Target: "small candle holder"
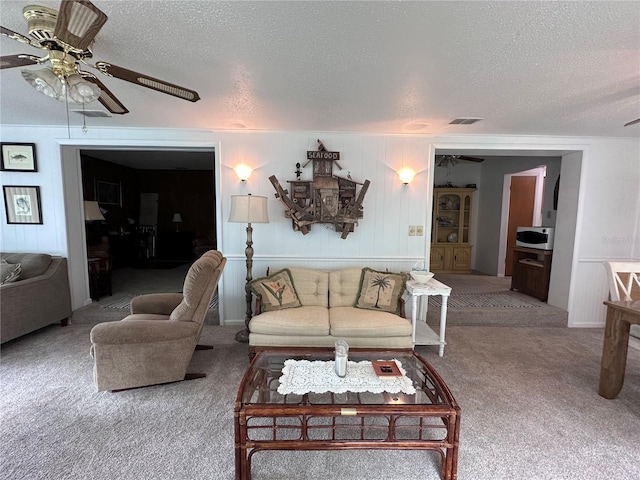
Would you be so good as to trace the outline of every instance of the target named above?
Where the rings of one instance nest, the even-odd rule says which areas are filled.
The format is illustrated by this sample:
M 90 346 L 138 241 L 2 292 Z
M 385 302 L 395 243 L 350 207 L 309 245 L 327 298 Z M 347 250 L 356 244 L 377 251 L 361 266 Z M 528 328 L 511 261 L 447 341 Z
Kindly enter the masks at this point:
M 335 371 L 338 376 L 342 378 L 346 376 L 347 371 L 347 367 L 349 346 L 347 342 L 343 340 L 339 340 L 335 342 Z

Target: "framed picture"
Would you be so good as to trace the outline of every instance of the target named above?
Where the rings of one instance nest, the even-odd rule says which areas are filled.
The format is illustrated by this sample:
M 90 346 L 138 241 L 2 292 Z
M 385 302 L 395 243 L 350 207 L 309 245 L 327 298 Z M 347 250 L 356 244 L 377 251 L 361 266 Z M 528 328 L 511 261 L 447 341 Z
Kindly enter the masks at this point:
M 36 186 L 3 186 L 7 223 L 10 224 L 43 224 L 41 209 L 40 187 Z
M 5 143 L 1 143 L 2 155 L 2 161 L 0 167 L 1 170 L 10 171 L 37 172 L 37 166 L 35 150 L 35 144 L 31 143 Z
M 97 181 L 96 190 L 96 194 L 97 200 L 99 204 L 114 205 L 121 206 L 121 200 L 120 183 L 113 183 L 102 181 Z

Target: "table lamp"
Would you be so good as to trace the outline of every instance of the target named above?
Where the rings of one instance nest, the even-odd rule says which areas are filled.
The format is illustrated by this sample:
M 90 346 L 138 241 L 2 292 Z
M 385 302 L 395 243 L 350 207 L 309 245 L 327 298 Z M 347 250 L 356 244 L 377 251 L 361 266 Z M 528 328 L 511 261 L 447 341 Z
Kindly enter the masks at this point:
M 174 213 L 172 220 L 176 225 L 176 232 L 179 232 L 180 225 L 183 221 L 180 213 Z

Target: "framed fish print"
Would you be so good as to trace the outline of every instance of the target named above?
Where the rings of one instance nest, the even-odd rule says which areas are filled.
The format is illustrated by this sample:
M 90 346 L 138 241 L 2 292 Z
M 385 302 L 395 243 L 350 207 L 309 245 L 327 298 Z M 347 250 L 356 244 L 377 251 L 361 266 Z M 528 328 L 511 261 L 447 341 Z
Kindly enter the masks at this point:
M 40 188 L 37 186 L 3 186 L 7 224 L 43 224 L 41 209 Z
M 2 157 L 0 166 L 0 170 L 8 171 L 37 172 L 37 163 L 34 143 L 5 143 L 1 143 Z

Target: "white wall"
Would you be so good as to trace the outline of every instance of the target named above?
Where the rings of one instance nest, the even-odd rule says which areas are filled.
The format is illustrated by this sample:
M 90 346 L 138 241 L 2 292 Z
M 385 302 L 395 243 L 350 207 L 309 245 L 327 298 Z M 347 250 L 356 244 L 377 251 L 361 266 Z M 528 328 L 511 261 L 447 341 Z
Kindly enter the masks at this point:
M 91 129 L 86 136 L 74 128 L 69 140 L 66 128 L 1 126 L 2 141 L 36 142 L 40 172 L 2 175 L 2 185 L 40 185 L 43 189 L 43 226 L 9 226 L 2 214 L 2 249 L 8 251 L 43 251 L 67 256 L 71 264 L 84 266 L 83 253 L 69 247 L 67 232 L 78 232 L 77 224 L 68 226 L 64 211 L 81 207 L 64 203 L 61 145 L 99 146 L 120 144 L 126 146 L 176 145 L 180 147 L 209 145 L 217 148 L 217 183 L 219 203 L 219 247 L 229 259 L 221 284 L 221 315 L 224 321 L 242 322 L 244 315 L 244 253 L 246 234 L 243 225 L 227 223 L 230 195 L 250 193 L 268 196 L 271 224 L 254 224 L 254 277 L 268 265 L 307 264 L 320 268 L 368 264 L 393 269 L 407 268 L 418 259 L 427 257 L 429 236 L 411 237 L 407 235 L 408 225 L 429 225 L 430 217 L 433 158 L 429 158 L 437 148 L 586 151 L 581 174 L 575 249 L 569 263 L 574 271 L 559 272 L 558 281 L 570 282 L 569 307 L 570 324 L 602 325 L 605 316 L 600 306 L 607 290 L 589 291 L 590 280 L 584 273 L 603 279 L 605 274 L 591 264 L 602 259 L 628 258 L 639 254 L 640 180 L 640 147 L 636 139 L 604 139 L 536 137 L 478 136 L 441 137 L 378 135 L 314 132 L 219 132 L 200 130 Z M 307 149 L 315 149 L 317 137 L 331 150 L 340 151 L 343 165 L 356 181 L 371 180 L 371 185 L 364 200 L 364 218 L 346 240 L 321 225 L 315 225 L 306 237 L 292 230 L 290 220 L 286 219 L 268 177 L 274 173 L 283 185 L 295 177 L 295 163 L 305 161 Z M 231 168 L 239 163 L 248 163 L 256 169 L 246 185 L 239 182 Z M 409 186 L 403 188 L 395 172 L 404 166 L 420 172 Z M 71 288 L 84 292 L 73 298 L 87 298 L 86 286 L 76 279 Z M 312 173 L 305 171 L 302 178 L 310 178 Z
M 2 219 L 2 232 L 0 244 L 0 250 L 21 252 L 28 251 L 44 252 L 54 255 L 66 255 L 67 250 L 66 231 L 63 227 L 65 215 L 64 204 L 64 198 L 62 194 L 62 183 L 59 146 L 52 139 L 66 131 L 66 129 L 8 128 L 2 127 L 0 131 L 1 142 L 36 143 L 35 151 L 37 163 L 37 172 L 16 172 L 2 171 L 0 183 L 4 186 L 11 185 L 40 186 L 43 225 L 8 225 L 5 212 L 4 195 L 2 195 L 2 205 L 0 215 Z

